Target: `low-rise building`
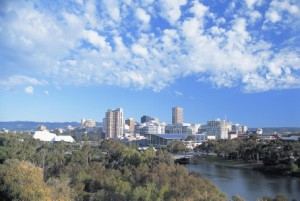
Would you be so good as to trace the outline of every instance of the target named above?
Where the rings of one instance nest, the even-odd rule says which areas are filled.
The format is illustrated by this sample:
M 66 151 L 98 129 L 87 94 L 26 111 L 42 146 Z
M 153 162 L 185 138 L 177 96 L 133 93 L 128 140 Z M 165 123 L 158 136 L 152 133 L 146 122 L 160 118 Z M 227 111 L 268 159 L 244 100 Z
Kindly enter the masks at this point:
M 36 131 L 33 136 L 34 139 L 36 139 L 46 142 L 55 142 L 62 141 L 72 143 L 76 142 L 75 141 L 72 136 L 57 136 L 56 134 L 52 133 L 51 133 L 46 129 L 45 129 L 41 131 Z
M 173 124 L 175 125 L 168 124 L 165 128 L 165 133 L 172 133 L 189 134 L 197 134 L 199 130 L 200 127 L 201 129 L 201 125 L 199 124 L 181 123 L 183 124 Z
M 300 141 L 300 136 L 292 135 L 293 136 L 285 137 L 280 137 L 281 140 L 288 141 Z
M 224 120 L 223 120 L 218 119 L 216 120 L 207 121 L 206 125 L 204 127 L 206 131 L 208 139 L 213 138 L 217 140 L 222 139 L 228 139 L 228 132 L 230 132 L 231 131 L 232 123 L 228 121 Z
M 232 124 L 232 132 L 243 133 L 247 133 L 248 129 L 247 126 L 238 124 L 234 124 L 233 126 Z
M 164 134 L 165 132 L 165 123 L 161 122 L 156 118 L 152 118 L 152 120 L 147 122 L 135 125 L 135 135 L 140 135 L 145 136 L 149 134 Z
M 81 128 L 89 128 L 96 127 L 96 121 L 95 121 L 91 119 L 85 120 L 85 118 L 82 118 L 81 123 L 80 129 Z
M 261 135 L 263 134 L 263 129 L 262 128 L 258 128 L 256 132 L 256 134 Z
M 154 147 L 165 147 L 172 142 L 178 140 L 182 141 L 186 140 L 187 137 L 191 135 L 185 134 L 149 134 L 146 136 L 147 138 L 150 146 L 151 144 Z

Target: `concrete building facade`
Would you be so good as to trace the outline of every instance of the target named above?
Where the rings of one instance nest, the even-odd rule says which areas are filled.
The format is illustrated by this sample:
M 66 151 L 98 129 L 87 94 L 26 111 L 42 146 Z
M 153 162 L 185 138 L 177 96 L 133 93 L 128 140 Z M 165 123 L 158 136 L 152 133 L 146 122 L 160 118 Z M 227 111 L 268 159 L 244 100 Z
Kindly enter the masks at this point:
M 89 128 L 93 127 L 96 127 L 96 121 L 95 121 L 91 119 L 85 120 L 85 118 L 82 118 L 81 121 L 81 126 L 79 127 L 84 128 L 91 127 Z
M 141 117 L 141 123 L 145 123 L 151 121 L 152 117 L 148 116 L 149 115 L 145 115 Z
M 182 124 L 183 122 L 183 108 L 181 107 L 173 107 L 172 110 L 172 125 L 178 124 Z
M 201 125 L 199 124 L 181 123 L 183 124 L 179 124 L 171 125 L 170 124 L 165 127 L 165 133 L 171 133 L 188 134 L 197 134 L 199 129 L 200 127 L 201 129 Z
M 228 139 L 228 132 L 230 132 L 231 131 L 232 123 L 228 121 L 224 120 L 216 119 L 218 120 L 207 121 L 207 123 L 205 126 L 205 127 L 207 134 L 208 139 L 212 139 L 215 138 L 216 140 L 223 139 Z
M 129 133 L 132 134 L 134 133 L 135 123 L 134 119 L 133 118 L 129 118 L 125 120 L 125 124 L 129 126 Z
M 115 138 L 120 137 L 123 135 L 124 127 L 124 113 L 122 108 L 119 108 L 114 110 L 109 109 L 106 113 L 104 123 L 103 121 L 104 125 L 105 138 Z
M 144 123 L 138 124 L 135 125 L 135 134 L 137 135 L 146 136 L 148 134 L 164 134 L 165 132 L 165 128 L 166 124 L 162 122 L 160 122 L 158 118 L 153 118 L 149 121 Z

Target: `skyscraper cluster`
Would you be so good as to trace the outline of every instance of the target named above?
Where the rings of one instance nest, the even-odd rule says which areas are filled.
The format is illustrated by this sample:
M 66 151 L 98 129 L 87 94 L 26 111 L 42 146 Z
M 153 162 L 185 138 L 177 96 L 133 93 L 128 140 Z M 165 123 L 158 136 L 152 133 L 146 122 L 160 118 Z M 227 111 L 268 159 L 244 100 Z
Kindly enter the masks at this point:
M 207 139 L 229 139 L 234 138 L 243 133 L 247 132 L 247 127 L 239 124 L 233 125 L 231 121 L 217 119 L 217 120 L 206 121 L 208 122 L 202 125 L 198 124 L 184 123 L 183 120 L 183 108 L 177 106 L 172 108 L 172 124 L 167 124 L 163 122 L 160 122 L 158 118 L 152 117 L 145 115 L 141 117 L 141 122 L 139 123 L 135 122 L 134 119 L 130 118 L 124 120 L 124 112 L 122 108 L 114 109 L 115 110 L 110 109 L 105 113 L 105 117 L 103 120 L 103 130 L 105 134 L 105 138 L 118 138 L 126 136 L 145 136 L 153 134 L 180 134 L 205 135 Z

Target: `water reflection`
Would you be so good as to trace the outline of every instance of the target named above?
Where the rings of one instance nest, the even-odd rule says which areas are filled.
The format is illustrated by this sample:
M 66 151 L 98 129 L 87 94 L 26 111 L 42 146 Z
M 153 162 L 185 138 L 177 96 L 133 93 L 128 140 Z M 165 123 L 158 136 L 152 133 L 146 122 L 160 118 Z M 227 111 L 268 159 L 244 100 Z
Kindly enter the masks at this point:
M 210 180 L 224 192 L 226 193 L 228 200 L 233 194 L 238 194 L 250 201 L 255 200 L 264 196 L 270 196 L 275 197 L 278 193 L 282 193 L 286 195 L 290 200 L 294 199 L 300 201 L 300 179 L 292 177 L 266 174 L 256 171 L 225 167 L 207 163 L 203 163 L 201 164 L 190 164 L 185 166 L 190 170 L 199 173 L 205 178 Z

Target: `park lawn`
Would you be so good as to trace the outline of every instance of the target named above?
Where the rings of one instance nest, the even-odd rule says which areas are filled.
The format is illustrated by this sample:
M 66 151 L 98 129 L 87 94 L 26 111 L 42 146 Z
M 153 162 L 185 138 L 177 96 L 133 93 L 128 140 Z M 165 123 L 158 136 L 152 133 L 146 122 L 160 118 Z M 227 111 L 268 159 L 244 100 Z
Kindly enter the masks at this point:
M 209 163 L 213 163 L 217 165 L 220 165 L 230 167 L 243 167 L 248 165 L 248 164 L 241 160 L 229 160 L 218 157 L 215 155 L 207 155 L 205 156 L 204 157 L 205 161 Z

